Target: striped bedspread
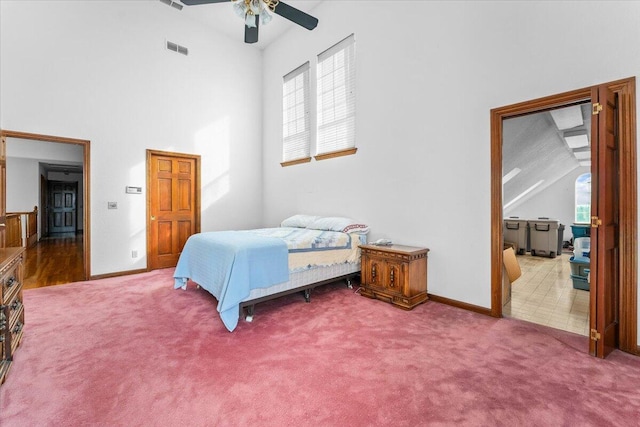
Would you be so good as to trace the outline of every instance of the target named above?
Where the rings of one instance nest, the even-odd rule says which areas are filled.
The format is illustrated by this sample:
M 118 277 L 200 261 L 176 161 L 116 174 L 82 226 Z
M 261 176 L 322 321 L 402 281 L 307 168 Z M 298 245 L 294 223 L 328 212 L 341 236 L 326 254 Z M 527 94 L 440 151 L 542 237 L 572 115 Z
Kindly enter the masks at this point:
M 286 241 L 289 253 L 289 271 L 294 272 L 317 266 L 327 266 L 337 264 L 358 262 L 360 258 L 360 253 L 358 245 L 366 243 L 366 236 L 355 233 L 346 233 L 313 229 L 283 227 L 246 230 L 242 232 L 268 237 L 276 237 Z

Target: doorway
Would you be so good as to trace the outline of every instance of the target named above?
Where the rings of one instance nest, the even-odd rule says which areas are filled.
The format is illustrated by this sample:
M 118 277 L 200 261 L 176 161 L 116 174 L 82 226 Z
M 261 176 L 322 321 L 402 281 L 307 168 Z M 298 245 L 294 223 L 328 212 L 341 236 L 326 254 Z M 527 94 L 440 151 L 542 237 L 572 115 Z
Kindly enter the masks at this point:
M 90 141 L 80 139 L 15 131 L 9 130 L 0 130 L 0 135 L 3 139 L 12 138 L 38 142 L 46 142 L 77 145 L 82 147 L 83 156 L 82 167 L 82 192 L 83 206 L 81 218 L 84 231 L 82 234 L 82 250 L 83 276 L 82 280 L 87 280 L 91 278 L 90 263 L 90 240 L 91 236 L 90 231 Z M 3 194 L 1 198 L 5 199 L 7 195 Z M 8 187 L 6 191 L 12 191 Z M 76 213 L 76 225 L 78 220 Z M 41 184 L 44 181 L 40 179 Z
M 199 155 L 195 155 L 151 150 L 147 150 L 147 248 L 148 270 L 171 267 L 175 267 L 185 243 L 191 235 L 200 232 L 200 173 L 201 161 Z
M 618 177 L 619 223 L 618 233 L 615 237 L 619 245 L 619 258 L 616 264 L 619 273 L 616 291 L 616 302 L 619 321 L 617 332 L 617 346 L 622 350 L 634 354 L 638 353 L 637 344 L 637 201 L 636 174 L 637 167 L 636 144 L 635 78 L 629 78 L 601 85 L 616 94 L 618 99 L 618 135 L 620 155 L 617 162 Z M 502 172 L 503 154 L 502 150 L 503 132 L 503 120 L 509 118 L 583 102 L 592 98 L 596 86 L 573 91 L 521 103 L 491 110 L 491 186 L 492 196 L 491 215 L 492 241 L 491 245 L 492 263 L 492 295 L 491 314 L 496 317 L 502 317 L 502 275 L 503 217 Z M 591 305 L 591 319 L 604 316 L 603 309 Z M 597 339 L 597 334 L 605 331 L 592 331 L 592 339 Z M 606 355 L 594 354 L 600 358 Z
M 57 181 L 48 181 L 48 207 L 47 211 L 48 234 L 71 233 L 77 233 L 77 183 L 73 182 Z
M 537 112 L 504 119 L 502 148 L 503 152 L 503 211 L 504 223 L 503 236 L 506 246 L 513 246 L 522 275 L 511 285 L 505 284 L 503 315 L 510 317 L 571 332 L 585 336 L 589 336 L 589 291 L 584 272 L 576 270 L 589 262 L 589 253 L 581 253 L 577 260 L 573 258 L 573 223 L 582 223 L 578 230 L 588 230 L 591 199 L 590 185 L 591 157 L 589 135 L 591 127 L 591 102 L 586 102 L 548 111 Z M 576 200 L 576 183 L 579 178 L 589 176 L 588 181 L 578 187 L 584 195 Z M 590 237 L 585 237 L 577 243 L 587 243 Z M 581 276 L 573 280 L 572 274 Z

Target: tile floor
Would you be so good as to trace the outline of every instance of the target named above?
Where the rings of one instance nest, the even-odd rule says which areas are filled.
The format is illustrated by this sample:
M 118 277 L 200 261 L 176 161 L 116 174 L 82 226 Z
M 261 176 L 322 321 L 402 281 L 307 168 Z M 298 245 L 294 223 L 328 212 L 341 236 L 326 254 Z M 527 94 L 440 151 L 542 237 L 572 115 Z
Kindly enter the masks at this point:
M 574 289 L 570 275 L 571 271 L 569 260 L 572 254 L 563 254 L 555 259 L 526 255 L 517 256 L 523 274 L 512 285 L 512 300 L 503 307 L 503 315 L 587 336 L 589 332 L 589 291 Z

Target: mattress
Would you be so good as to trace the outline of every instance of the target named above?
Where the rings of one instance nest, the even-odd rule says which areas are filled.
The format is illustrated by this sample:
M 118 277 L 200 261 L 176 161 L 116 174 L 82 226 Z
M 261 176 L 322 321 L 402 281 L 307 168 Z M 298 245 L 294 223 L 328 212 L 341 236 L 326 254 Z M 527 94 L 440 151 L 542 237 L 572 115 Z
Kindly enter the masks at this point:
M 290 273 L 290 277 L 289 281 L 274 285 L 267 288 L 258 288 L 252 289 L 248 297 L 243 300 L 243 302 L 249 301 L 276 294 L 333 278 L 338 278 L 347 275 L 359 272 L 361 268 L 359 260 L 358 262 L 335 264 L 327 266 L 317 266 L 308 268 L 304 270 Z

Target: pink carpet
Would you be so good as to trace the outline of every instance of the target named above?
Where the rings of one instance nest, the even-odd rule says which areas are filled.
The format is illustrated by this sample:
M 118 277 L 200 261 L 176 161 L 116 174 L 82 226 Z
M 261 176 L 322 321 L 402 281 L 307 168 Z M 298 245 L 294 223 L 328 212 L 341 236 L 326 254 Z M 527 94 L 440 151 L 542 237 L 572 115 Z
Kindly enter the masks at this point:
M 510 319 L 495 319 L 430 301 L 408 312 L 360 296 L 339 283 L 314 290 L 310 305 L 296 294 L 257 306 L 254 323 L 241 322 L 233 334 L 224 328 L 215 310 L 215 300 L 207 293 L 192 286 L 186 291 L 172 289 L 171 269 L 135 275 L 24 291 L 26 322 L 25 335 L 5 384 L 0 387 L 0 426 L 261 426 L 312 425 L 334 426 L 499 425 L 537 426 L 546 425 L 634 425 L 640 418 L 640 358 L 616 351 L 604 361 L 588 356 L 586 338 Z

